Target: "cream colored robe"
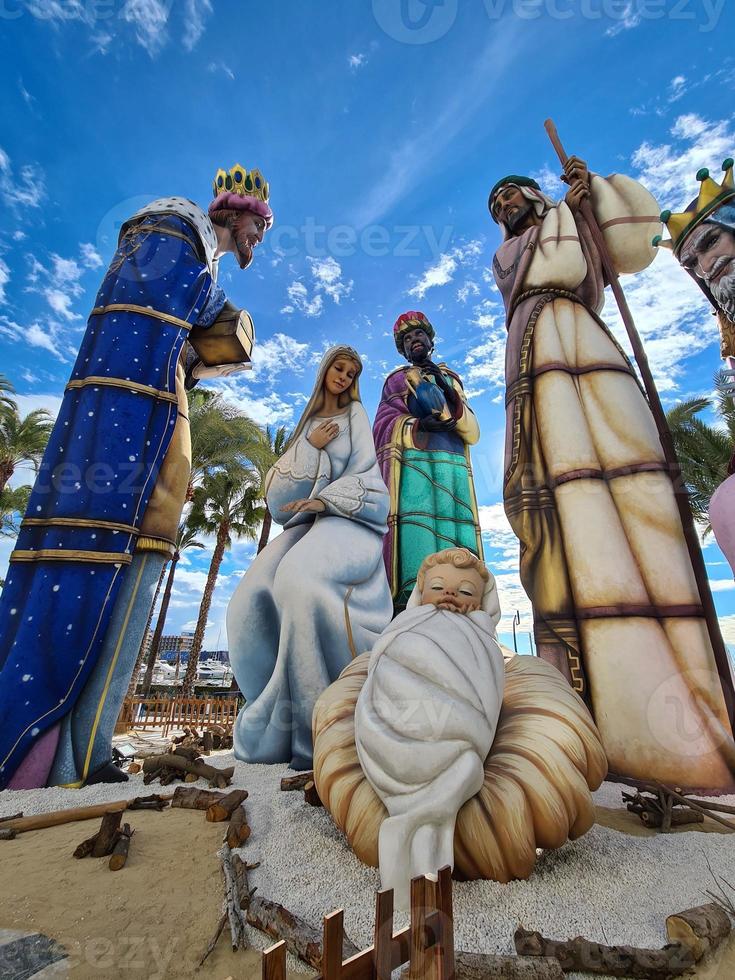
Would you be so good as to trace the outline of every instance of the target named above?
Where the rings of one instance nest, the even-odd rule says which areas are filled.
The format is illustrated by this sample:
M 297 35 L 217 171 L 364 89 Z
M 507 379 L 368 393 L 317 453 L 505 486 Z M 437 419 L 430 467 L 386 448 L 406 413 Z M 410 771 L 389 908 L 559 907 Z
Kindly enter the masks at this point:
M 494 272 L 508 310 L 506 467 L 504 493 L 506 512 L 521 541 L 521 579 L 533 602 L 539 653 L 562 670 L 591 706 L 613 773 L 696 788 L 721 788 L 733 786 L 733 737 L 722 692 L 732 680 L 716 665 L 670 479 L 651 410 L 625 355 L 598 316 L 604 304 L 604 284 L 599 257 L 585 222 L 563 202 L 545 214 L 543 224 L 503 243 L 494 260 Z M 619 274 L 639 272 L 655 257 L 651 239 L 658 229 L 657 204 L 644 188 L 627 177 L 591 178 L 592 205 Z

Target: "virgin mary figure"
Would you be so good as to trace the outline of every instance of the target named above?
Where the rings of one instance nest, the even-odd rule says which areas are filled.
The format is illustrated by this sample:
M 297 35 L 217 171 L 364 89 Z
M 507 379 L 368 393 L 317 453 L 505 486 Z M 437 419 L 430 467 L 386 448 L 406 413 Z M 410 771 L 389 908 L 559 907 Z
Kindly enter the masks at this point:
M 378 468 L 369 420 L 360 399 L 358 380 L 363 365 L 356 351 L 344 345 L 328 349 L 321 363 L 312 395 L 285 451 L 266 478 L 266 500 L 274 521 L 285 528 L 253 561 L 231 599 L 226 617 L 231 665 L 246 702 L 237 719 L 234 732 L 234 751 L 238 759 L 253 763 L 288 763 L 297 771 L 312 768 L 312 712 L 317 699 L 352 659 L 369 650 L 392 616 L 392 601 L 382 559 L 382 547 L 389 511 L 389 495 Z

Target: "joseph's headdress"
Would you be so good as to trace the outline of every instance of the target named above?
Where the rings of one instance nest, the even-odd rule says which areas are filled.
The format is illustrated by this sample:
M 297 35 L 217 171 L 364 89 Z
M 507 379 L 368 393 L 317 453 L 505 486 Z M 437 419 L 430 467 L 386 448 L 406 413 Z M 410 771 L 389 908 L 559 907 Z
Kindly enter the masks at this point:
M 405 356 L 404 345 L 405 335 L 412 330 L 419 328 L 423 330 L 433 343 L 435 336 L 434 328 L 424 313 L 417 311 L 410 311 L 404 313 L 399 316 L 394 325 L 393 332 L 395 344 L 401 356 Z
M 236 163 L 229 171 L 222 169 L 217 171 L 213 184 L 214 198 L 209 207 L 209 214 L 219 210 L 251 211 L 265 219 L 267 229 L 273 225 L 274 216 L 269 204 L 269 184 L 257 168 L 250 171 Z

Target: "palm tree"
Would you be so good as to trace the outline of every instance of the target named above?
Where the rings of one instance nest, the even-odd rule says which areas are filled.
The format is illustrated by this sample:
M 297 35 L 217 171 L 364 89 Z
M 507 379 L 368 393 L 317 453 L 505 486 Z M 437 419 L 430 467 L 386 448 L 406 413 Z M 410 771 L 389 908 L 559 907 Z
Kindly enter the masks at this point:
M 142 691 L 143 695 L 149 695 L 155 663 L 158 657 L 158 653 L 171 597 L 173 584 L 177 566 L 183 552 L 190 548 L 204 548 L 203 544 L 196 539 L 196 531 L 190 527 L 187 521 L 183 521 L 179 527 L 176 540 L 176 548 L 170 564 L 168 576 L 155 631 L 152 639 L 146 671 L 143 682 Z
M 216 535 L 216 542 L 210 565 L 182 688 L 182 696 L 191 696 L 213 594 L 225 550 L 230 546 L 233 536 L 255 539 L 258 526 L 263 517 L 263 508 L 257 504 L 260 499 L 260 481 L 257 471 L 240 463 L 226 469 L 220 469 L 206 475 L 194 492 L 192 510 L 189 516 L 189 523 L 195 531 Z
M 3 491 L 18 465 L 29 462 L 37 472 L 53 426 L 53 421 L 49 413 L 42 409 L 33 410 L 21 419 L 16 407 L 0 411 L 0 491 Z
M 195 488 L 202 480 L 206 474 L 216 469 L 247 460 L 257 466 L 266 455 L 268 445 L 264 441 L 262 428 L 246 416 L 234 405 L 225 401 L 221 395 L 197 388 L 189 393 L 189 407 L 192 450 L 192 466 L 187 499 L 191 501 Z
M 4 375 L 0 375 L 0 412 L 13 411 L 17 411 L 17 403 L 8 395 L 15 394 L 15 388 L 7 379 Z
M 26 510 L 32 488 L 28 484 L 15 488 L 6 487 L 0 493 L 0 537 L 16 537 L 20 530 L 20 519 Z
M 265 500 L 265 480 L 268 472 L 277 459 L 281 457 L 287 448 L 291 433 L 284 427 L 280 427 L 274 430 L 268 425 L 265 430 L 264 437 L 268 451 L 262 461 L 256 464 L 261 480 L 261 496 L 264 500 L 265 508 L 262 528 L 257 549 L 258 554 L 264 549 L 268 542 L 272 525 L 272 516 Z
M 728 390 L 730 383 L 722 371 L 715 375 L 716 394 L 714 407 L 720 424 L 710 425 L 699 418 L 699 413 L 714 406 L 712 400 L 705 397 L 690 399 L 675 406 L 667 412 L 667 420 L 671 431 L 694 516 L 698 523 L 706 525 L 705 534 L 710 532 L 708 512 L 710 500 L 714 492 L 728 476 L 728 470 L 735 446 L 735 402 Z

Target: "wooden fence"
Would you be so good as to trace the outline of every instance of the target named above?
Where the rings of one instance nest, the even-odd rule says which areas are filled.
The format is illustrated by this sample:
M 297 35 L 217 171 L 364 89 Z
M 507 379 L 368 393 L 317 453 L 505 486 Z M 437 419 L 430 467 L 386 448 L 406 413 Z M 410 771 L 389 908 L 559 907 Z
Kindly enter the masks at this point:
M 343 911 L 337 911 L 325 916 L 323 926 L 322 980 L 390 980 L 392 971 L 408 962 L 408 980 L 454 980 L 455 972 L 451 869 L 445 866 L 439 873 L 437 882 L 422 876 L 411 881 L 411 925 L 397 933 L 393 933 L 394 899 L 392 890 L 381 891 L 376 894 L 375 928 L 373 945 L 343 962 Z M 286 980 L 286 943 L 282 941 L 266 950 L 262 957 L 262 980 Z
M 218 725 L 229 733 L 232 729 L 240 706 L 240 699 L 236 697 L 220 698 L 180 698 L 133 696 L 125 699 L 116 730 L 161 730 L 165 737 L 171 730 L 192 727 L 202 732 Z

